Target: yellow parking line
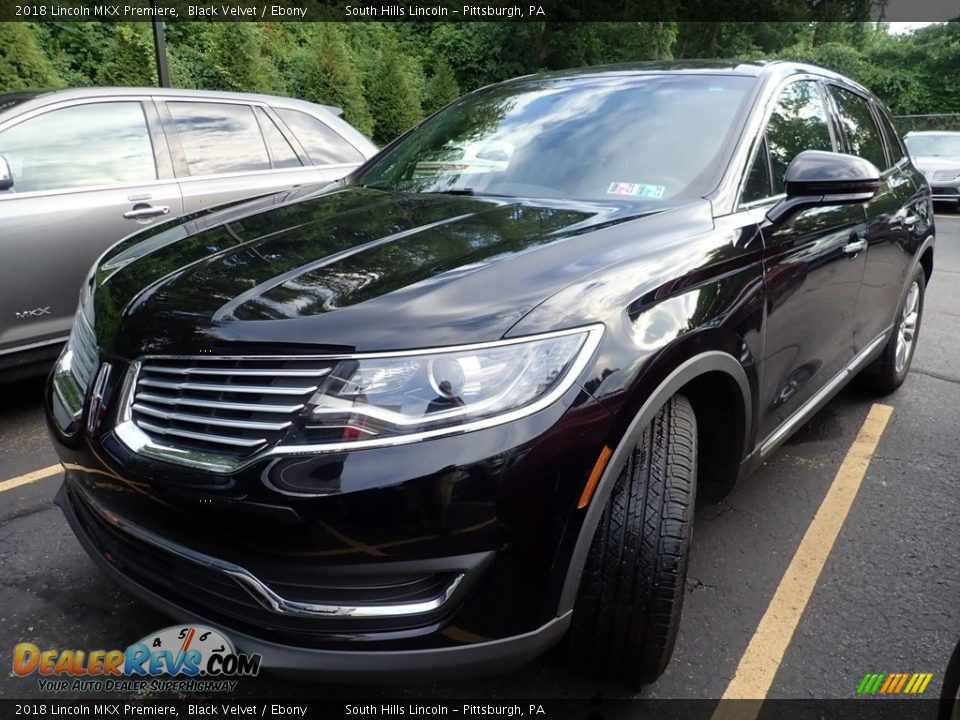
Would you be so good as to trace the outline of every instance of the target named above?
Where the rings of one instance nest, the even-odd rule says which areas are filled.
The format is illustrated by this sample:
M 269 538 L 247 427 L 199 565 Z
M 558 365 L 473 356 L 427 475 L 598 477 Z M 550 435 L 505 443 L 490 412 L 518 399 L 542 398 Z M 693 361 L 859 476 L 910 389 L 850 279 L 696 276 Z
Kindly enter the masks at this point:
M 893 410 L 890 406 L 874 404 L 836 474 L 829 489 L 798 547 L 741 659 L 734 676 L 720 700 L 761 699 L 766 697 L 780 664 L 859 489 L 864 476 Z M 713 720 L 735 717 L 739 720 L 755 718 L 762 703 L 721 703 L 713 715 Z
M 64 468 L 59 464 L 57 464 L 0 482 L 0 492 L 8 491 L 21 486 L 32 483 L 51 476 L 56 475 L 62 472 Z

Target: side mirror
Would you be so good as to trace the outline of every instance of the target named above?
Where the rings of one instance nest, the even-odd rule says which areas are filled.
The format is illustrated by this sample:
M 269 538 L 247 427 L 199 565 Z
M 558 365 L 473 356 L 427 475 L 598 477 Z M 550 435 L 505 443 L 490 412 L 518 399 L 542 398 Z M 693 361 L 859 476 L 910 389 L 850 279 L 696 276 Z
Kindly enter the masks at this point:
M 871 162 L 856 156 L 832 152 L 807 150 L 798 154 L 788 166 L 785 177 L 786 198 L 773 207 L 767 214 L 767 219 L 772 223 L 780 222 L 801 208 L 814 206 L 864 202 L 870 200 L 880 188 L 880 172 Z
M 5 191 L 13 187 L 13 176 L 8 161 L 0 154 L 0 192 Z

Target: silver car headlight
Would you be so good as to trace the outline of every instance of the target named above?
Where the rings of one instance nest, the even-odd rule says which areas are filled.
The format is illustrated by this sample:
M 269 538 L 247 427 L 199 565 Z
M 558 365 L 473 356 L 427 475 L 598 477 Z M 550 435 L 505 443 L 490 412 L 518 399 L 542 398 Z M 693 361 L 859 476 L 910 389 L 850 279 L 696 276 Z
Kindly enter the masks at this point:
M 339 361 L 307 406 L 301 431 L 287 438 L 285 445 L 348 445 L 350 449 L 402 442 L 493 426 L 523 417 L 551 405 L 572 386 L 595 351 L 603 334 L 602 324 L 589 327 L 443 350 L 364 356 Z

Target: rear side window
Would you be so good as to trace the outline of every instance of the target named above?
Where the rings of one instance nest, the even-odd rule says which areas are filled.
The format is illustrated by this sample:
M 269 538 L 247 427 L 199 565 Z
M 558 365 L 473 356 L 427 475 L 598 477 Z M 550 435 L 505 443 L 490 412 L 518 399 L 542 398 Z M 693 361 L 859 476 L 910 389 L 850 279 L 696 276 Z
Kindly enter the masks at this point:
M 287 109 L 277 108 L 277 112 L 292 131 L 303 146 L 314 165 L 350 163 L 359 163 L 364 161 L 363 154 L 341 136 L 320 120 L 304 112 Z
M 877 115 L 880 120 L 881 129 L 884 134 L 890 158 L 890 164 L 894 165 L 907 156 L 907 153 L 888 116 L 882 109 L 878 108 Z
M 138 101 L 84 104 L 53 110 L 26 120 L 0 133 L 0 152 L 10 164 L 15 186 L 6 193 L 54 190 L 105 185 L 126 185 L 158 179 L 152 145 L 142 106 Z
M 833 85 L 830 90 L 836 101 L 840 117 L 841 131 L 846 141 L 850 153 L 868 160 L 882 170 L 888 166 L 880 133 L 871 113 L 868 101 L 859 95 Z
M 816 82 L 811 80 L 795 82 L 783 90 L 772 112 L 766 131 L 766 141 L 770 157 L 774 194 L 785 193 L 785 174 L 790 162 L 801 152 L 808 150 L 833 151 L 833 147 L 826 108 Z
M 258 124 L 251 106 L 239 104 L 195 102 L 167 102 L 168 107 L 186 159 L 190 176 L 269 170 L 272 165 Z
M 256 111 L 269 151 L 273 167 L 278 168 L 300 167 L 302 164 L 297 154 L 274 122 L 263 109 L 258 107 Z

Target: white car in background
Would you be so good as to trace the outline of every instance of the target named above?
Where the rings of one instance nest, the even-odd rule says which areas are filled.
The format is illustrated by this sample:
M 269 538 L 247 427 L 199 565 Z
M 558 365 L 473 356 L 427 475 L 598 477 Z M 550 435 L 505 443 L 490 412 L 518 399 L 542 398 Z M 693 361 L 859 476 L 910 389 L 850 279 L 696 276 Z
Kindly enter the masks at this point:
M 960 210 L 960 132 L 940 131 L 909 132 L 904 139 L 915 165 L 926 177 L 930 185 L 935 202 L 951 203 L 954 209 Z

